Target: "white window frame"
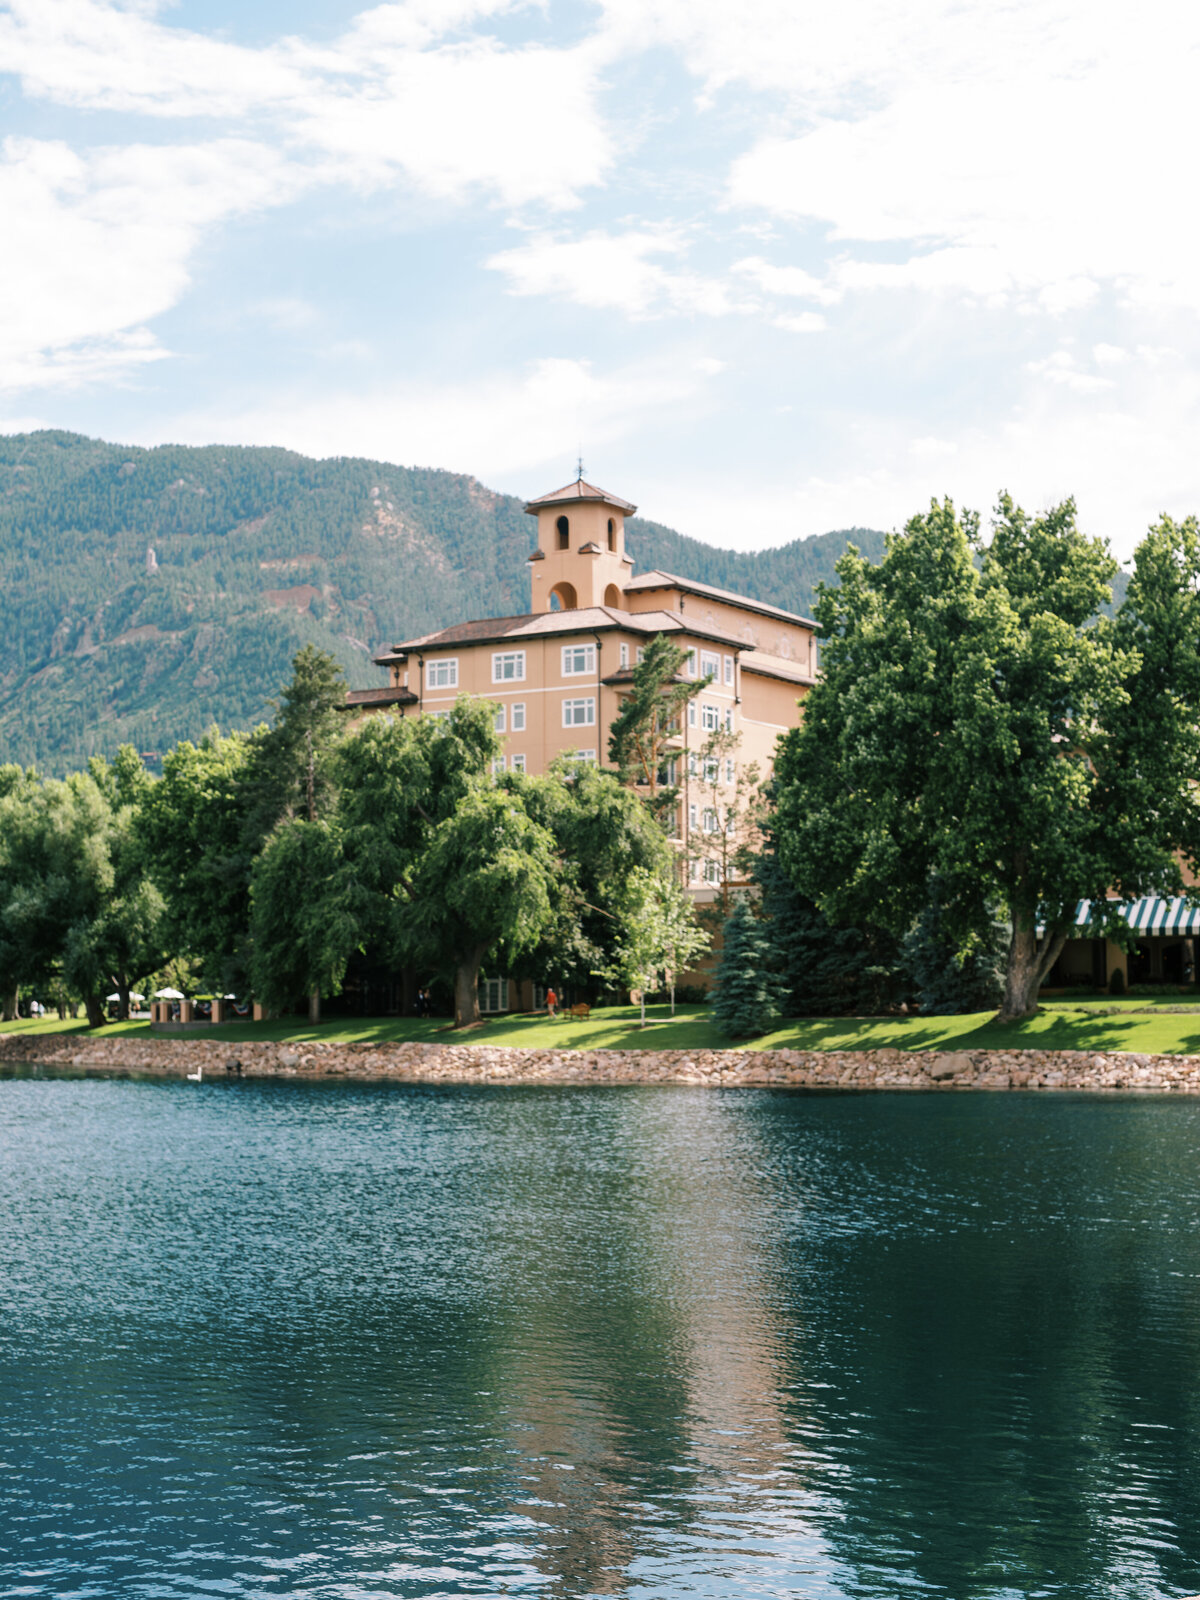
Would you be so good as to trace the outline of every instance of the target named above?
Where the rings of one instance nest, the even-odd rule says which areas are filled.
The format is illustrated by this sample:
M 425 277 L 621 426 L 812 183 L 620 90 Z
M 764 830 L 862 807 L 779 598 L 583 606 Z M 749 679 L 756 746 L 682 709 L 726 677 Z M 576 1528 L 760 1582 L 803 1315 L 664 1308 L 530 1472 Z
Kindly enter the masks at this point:
M 629 666 L 629 644 L 626 642 L 621 642 L 619 647 L 620 657 L 620 666 L 623 668 Z
M 689 678 L 694 679 L 697 675 L 697 651 L 693 648 L 689 648 L 687 654 L 684 665 L 684 675 Z
M 714 835 L 720 832 L 720 820 L 717 808 L 713 807 L 704 807 L 702 822 L 702 830 L 705 834 Z
M 704 883 L 711 885 L 717 885 L 720 881 L 720 864 L 714 859 L 704 861 Z
M 735 780 L 735 763 L 732 757 L 726 759 L 725 766 L 725 783 L 730 786 L 734 784 Z
M 524 702 L 512 703 L 511 710 L 511 728 L 514 733 L 526 731 L 526 706 Z
M 503 705 L 499 705 L 495 711 L 494 716 L 494 731 L 498 734 L 504 734 L 506 731 L 506 709 Z
M 720 760 L 715 757 L 705 758 L 704 769 L 704 781 L 711 785 L 715 785 L 719 782 L 720 774 Z
M 726 686 L 732 687 L 734 683 L 734 657 L 731 655 L 724 655 L 724 682 Z
M 688 725 L 691 727 L 696 727 L 697 723 L 696 701 L 693 699 L 688 701 Z
M 724 713 L 724 728 L 726 732 L 732 733 L 734 725 L 734 712 L 732 706 L 726 706 Z
M 526 773 L 526 755 L 523 753 L 514 753 L 511 757 L 511 769 L 515 772 Z
M 494 777 L 502 776 L 506 769 L 506 757 L 502 754 L 492 760 L 492 773 Z
M 701 726 L 704 732 L 714 732 L 719 731 L 721 723 L 720 708 L 712 703 L 704 703 L 701 709 Z
M 426 689 L 445 688 L 457 688 L 459 681 L 459 658 L 432 658 L 427 662 Z
M 688 809 L 689 830 L 695 830 L 698 825 L 698 805 L 694 802 L 690 802 Z
M 583 676 L 594 675 L 596 670 L 596 646 L 592 644 L 572 644 L 562 646 L 562 676 Z M 578 663 L 582 656 L 582 664 Z
M 645 660 L 645 647 L 639 645 L 636 650 L 636 661 L 639 665 Z
M 479 1002 L 481 1014 L 496 1014 L 507 1011 L 509 1007 L 508 978 L 492 978 L 479 981 Z
M 424 712 L 425 718 L 436 721 L 447 721 L 451 713 L 447 710 L 442 709 L 440 710 L 432 710 Z
M 492 683 L 515 682 L 524 682 L 526 674 L 526 651 L 494 652 L 492 656 Z M 514 670 L 505 670 L 510 663 Z
M 593 748 L 591 749 L 578 749 L 575 751 L 574 758 L 578 762 L 589 765 L 595 765 L 597 760 L 597 751 Z
M 697 756 L 695 751 L 688 751 L 687 773 L 689 778 L 696 778 L 698 773 Z
M 594 696 L 564 699 L 562 703 L 562 727 L 567 728 L 595 726 L 596 716 L 596 701 Z M 582 708 L 583 716 L 575 716 L 576 708 Z
M 710 677 L 715 681 L 719 681 L 720 673 L 720 658 L 718 654 L 713 652 L 702 652 L 700 658 L 700 668 L 701 676 Z

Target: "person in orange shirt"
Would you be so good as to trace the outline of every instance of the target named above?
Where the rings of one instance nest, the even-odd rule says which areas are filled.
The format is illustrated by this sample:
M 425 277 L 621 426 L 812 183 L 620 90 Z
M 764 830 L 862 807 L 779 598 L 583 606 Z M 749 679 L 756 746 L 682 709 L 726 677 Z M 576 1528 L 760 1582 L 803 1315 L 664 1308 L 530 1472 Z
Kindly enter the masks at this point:
M 556 1010 L 558 1002 L 558 998 L 553 988 L 548 988 L 546 995 L 546 1002 L 548 1014 L 551 1019 L 556 1018 Z

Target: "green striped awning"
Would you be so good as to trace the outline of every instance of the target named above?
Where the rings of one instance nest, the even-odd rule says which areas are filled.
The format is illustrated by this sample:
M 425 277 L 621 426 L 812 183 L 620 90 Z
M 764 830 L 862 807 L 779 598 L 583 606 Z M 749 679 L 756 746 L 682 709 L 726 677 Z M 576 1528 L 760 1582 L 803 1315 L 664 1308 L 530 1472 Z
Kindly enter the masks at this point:
M 1183 897 L 1171 898 L 1148 896 L 1120 905 L 1118 909 L 1131 929 L 1146 935 L 1167 936 L 1183 936 L 1200 935 L 1200 900 Z M 1085 900 L 1079 902 L 1075 924 L 1079 929 L 1087 928 L 1092 923 L 1092 902 Z

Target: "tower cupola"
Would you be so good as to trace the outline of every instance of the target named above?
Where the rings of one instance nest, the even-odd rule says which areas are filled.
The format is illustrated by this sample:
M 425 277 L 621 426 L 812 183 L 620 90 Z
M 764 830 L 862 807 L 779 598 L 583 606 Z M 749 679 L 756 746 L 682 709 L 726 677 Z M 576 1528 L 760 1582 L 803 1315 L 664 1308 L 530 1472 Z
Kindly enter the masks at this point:
M 633 560 L 625 554 L 625 518 L 634 514 L 637 507 L 586 482 L 581 474 L 574 483 L 526 503 L 525 512 L 537 517 L 537 548 L 530 558 L 532 582 L 532 609 L 534 613 L 605 605 L 620 609 L 625 607 L 624 587 L 631 573 Z

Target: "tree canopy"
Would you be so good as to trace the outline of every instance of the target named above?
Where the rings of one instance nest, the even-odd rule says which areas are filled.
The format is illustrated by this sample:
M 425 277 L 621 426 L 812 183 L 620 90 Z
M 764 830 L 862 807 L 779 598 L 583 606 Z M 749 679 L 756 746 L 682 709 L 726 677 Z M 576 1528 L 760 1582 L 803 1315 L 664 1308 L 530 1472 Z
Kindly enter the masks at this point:
M 1181 883 L 1175 847 L 1194 848 L 1196 755 L 1191 717 L 1172 702 L 1194 680 L 1197 631 L 1180 633 L 1196 582 L 1193 533 L 1161 524 L 1140 554 L 1129 601 L 1115 622 L 1101 615 L 1116 566 L 1105 545 L 1080 531 L 1071 500 L 1033 518 L 1003 495 L 989 539 L 948 501 L 935 503 L 888 540 L 883 562 L 872 568 L 852 550 L 839 563 L 840 588 L 822 590 L 816 609 L 822 632 L 822 675 L 806 699 L 803 726 L 783 738 L 777 769 L 779 853 L 794 882 L 835 922 L 872 922 L 903 937 L 921 913 L 936 874 L 943 926 L 968 954 L 998 907 L 1011 925 L 1001 1016 L 1019 1017 L 1035 1009 L 1037 990 L 1073 926 L 1079 900 L 1095 903 L 1098 928 L 1119 926 L 1107 890 L 1133 894 L 1167 890 Z M 1147 651 L 1159 663 L 1153 676 L 1138 680 Z

